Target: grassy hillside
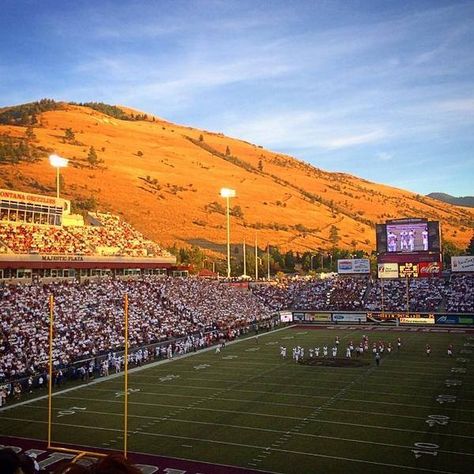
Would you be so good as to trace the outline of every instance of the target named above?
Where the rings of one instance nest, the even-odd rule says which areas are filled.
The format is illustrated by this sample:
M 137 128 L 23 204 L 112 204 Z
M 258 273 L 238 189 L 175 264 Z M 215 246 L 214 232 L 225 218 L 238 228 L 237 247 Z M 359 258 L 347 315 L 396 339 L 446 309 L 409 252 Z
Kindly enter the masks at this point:
M 275 153 L 253 144 L 219 134 L 177 125 L 145 113 L 122 107 L 126 118 L 117 118 L 116 108 L 90 107 L 80 105 L 47 103 L 49 110 L 36 112 L 33 127 L 30 120 L 20 126 L 12 108 L 1 109 L 9 117 L 15 117 L 15 122 L 0 123 L 0 135 L 25 140 L 36 149 L 52 151 L 70 159 L 70 166 L 63 171 L 64 185 L 61 195 L 80 205 L 97 205 L 100 210 L 108 210 L 120 214 L 146 235 L 166 245 L 196 243 L 205 248 L 219 250 L 225 241 L 224 200 L 218 196 L 222 186 L 236 188 L 237 198 L 231 200 L 233 211 L 231 241 L 236 242 L 253 241 L 256 229 L 262 247 L 268 242 L 281 248 L 302 251 L 333 246 L 371 250 L 375 247 L 374 224 L 388 218 L 421 217 L 442 221 L 443 237 L 463 248 L 467 247 L 472 234 L 474 211 L 458 207 L 407 191 L 367 181 L 347 174 L 327 172 L 285 155 Z M 50 166 L 45 155 L 39 154 L 35 159 L 0 162 L 0 187 L 51 194 L 55 193 L 55 171 Z M 92 146 L 100 162 L 92 166 L 88 158 Z

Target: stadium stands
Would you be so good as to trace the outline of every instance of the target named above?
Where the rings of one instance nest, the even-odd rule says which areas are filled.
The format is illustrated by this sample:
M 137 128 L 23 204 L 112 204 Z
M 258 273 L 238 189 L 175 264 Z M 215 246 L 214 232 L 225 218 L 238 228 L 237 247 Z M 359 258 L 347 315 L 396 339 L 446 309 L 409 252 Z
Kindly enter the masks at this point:
M 134 281 L 108 280 L 82 285 L 75 283 L 58 283 L 47 285 L 11 285 L 0 287 L 0 381 L 37 374 L 46 368 L 48 349 L 48 295 L 53 294 L 55 298 L 55 357 L 59 366 L 65 366 L 75 361 L 118 350 L 124 347 L 123 327 L 123 297 L 126 292 L 129 296 L 129 338 L 131 347 L 137 347 L 170 339 L 216 331 L 224 335 L 246 328 L 256 321 L 268 320 L 272 313 L 250 293 L 240 291 L 217 282 L 195 279 L 159 278 Z
M 97 255 L 144 257 L 170 256 L 169 252 L 163 249 L 157 244 L 147 239 L 139 232 L 118 217 L 108 214 L 98 214 L 90 214 L 98 225 L 74 226 L 55 226 L 18 223 L 7 221 L 0 221 L 0 253 L 27 254 Z

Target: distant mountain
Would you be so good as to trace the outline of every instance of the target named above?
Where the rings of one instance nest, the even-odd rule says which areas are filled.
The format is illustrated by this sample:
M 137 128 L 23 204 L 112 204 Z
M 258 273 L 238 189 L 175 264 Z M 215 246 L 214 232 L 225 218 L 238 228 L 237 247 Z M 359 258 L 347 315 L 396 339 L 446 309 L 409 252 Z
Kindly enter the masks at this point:
M 427 195 L 427 196 L 437 200 L 458 206 L 469 207 L 474 207 L 474 196 L 455 197 L 445 193 L 438 193 L 434 192 L 436 193 L 431 193 Z
M 68 167 L 61 171 L 61 196 L 71 201 L 74 211 L 97 209 L 118 214 L 148 237 L 167 246 L 196 245 L 214 254 L 225 252 L 226 232 L 226 201 L 219 196 L 220 187 L 235 188 L 237 196 L 231 200 L 231 243 L 253 242 L 256 236 L 261 247 L 270 246 L 301 252 L 332 248 L 361 249 L 371 252 L 375 247 L 375 224 L 402 217 L 422 217 L 443 223 L 443 237 L 461 248 L 467 248 L 474 228 L 474 209 L 461 208 L 435 199 L 342 173 L 328 172 L 286 155 L 265 149 L 261 146 L 213 132 L 172 123 L 152 114 L 122 106 L 93 102 L 74 104 L 45 99 L 32 103 L 0 108 L 0 188 L 54 195 L 56 190 L 56 173 L 47 160 L 48 153 L 56 153 L 70 160 Z

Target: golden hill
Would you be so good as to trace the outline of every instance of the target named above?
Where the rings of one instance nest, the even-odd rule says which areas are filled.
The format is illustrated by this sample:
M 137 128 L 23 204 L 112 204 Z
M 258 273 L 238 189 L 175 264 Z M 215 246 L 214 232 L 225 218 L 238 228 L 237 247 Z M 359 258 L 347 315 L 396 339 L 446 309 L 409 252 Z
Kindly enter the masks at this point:
M 225 238 L 225 217 L 221 212 L 225 202 L 219 195 L 220 187 L 236 188 L 237 198 L 231 200 L 231 206 L 239 206 L 232 218 L 231 242 L 253 242 L 257 228 L 259 242 L 262 247 L 268 242 L 284 250 L 304 251 L 332 247 L 336 241 L 339 248 L 375 249 L 375 224 L 388 218 L 423 217 L 442 222 L 443 237 L 462 248 L 466 248 L 472 235 L 474 213 L 472 209 L 457 207 L 407 191 L 367 181 L 347 174 L 326 172 L 291 157 L 269 151 L 259 146 L 219 134 L 173 124 L 157 117 L 123 107 L 125 114 L 140 115 L 140 120 L 121 120 L 84 106 L 61 104 L 60 109 L 42 112 L 34 128 L 34 144 L 71 160 L 69 167 L 63 171 L 64 185 L 60 196 L 73 200 L 95 197 L 99 210 L 117 212 L 147 236 L 167 246 L 193 244 L 212 250 L 222 249 Z M 0 165 L 0 187 L 39 193 L 55 194 L 55 172 L 45 158 L 38 161 Z M 26 126 L 0 125 L 0 136 L 25 137 Z M 87 155 L 92 145 L 102 163 L 97 167 L 88 166 Z M 73 129 L 74 140 L 65 140 L 65 129 Z

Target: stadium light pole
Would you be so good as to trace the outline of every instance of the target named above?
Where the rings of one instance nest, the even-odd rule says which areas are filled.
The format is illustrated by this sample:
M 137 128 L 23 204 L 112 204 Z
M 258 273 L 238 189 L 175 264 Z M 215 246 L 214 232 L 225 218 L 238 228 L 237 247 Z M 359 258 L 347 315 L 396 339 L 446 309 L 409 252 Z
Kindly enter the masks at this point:
M 258 249 L 257 236 L 257 232 L 255 232 L 255 281 L 258 281 L 258 258 L 259 260 L 258 253 Z
M 244 238 L 243 243 L 243 277 L 246 278 L 248 277 L 247 273 L 246 258 L 246 242 Z
M 226 188 L 221 188 L 220 192 L 220 196 L 226 199 L 226 210 L 227 232 L 227 278 L 230 279 L 231 275 L 230 249 L 230 198 L 236 197 L 236 192 L 234 189 Z
M 57 155 L 54 154 L 49 156 L 49 161 L 51 166 L 55 168 L 56 168 L 56 195 L 57 199 L 59 199 L 60 187 L 60 168 L 64 168 L 67 167 L 68 163 L 69 160 L 61 157 Z
M 270 246 L 268 242 L 267 245 L 267 281 L 270 281 Z

